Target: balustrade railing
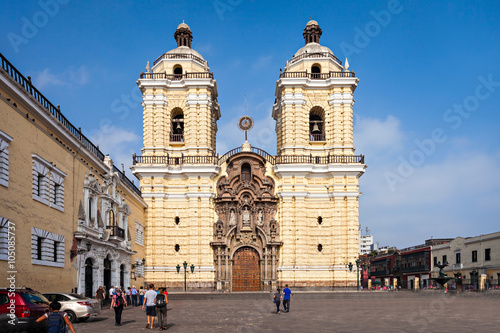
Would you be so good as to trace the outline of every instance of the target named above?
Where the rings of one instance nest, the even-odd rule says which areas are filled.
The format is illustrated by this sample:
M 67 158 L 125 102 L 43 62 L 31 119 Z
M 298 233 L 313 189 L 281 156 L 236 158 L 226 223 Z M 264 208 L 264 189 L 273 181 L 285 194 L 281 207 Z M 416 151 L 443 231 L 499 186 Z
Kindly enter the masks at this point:
M 141 73 L 140 76 L 141 79 L 168 79 L 173 81 L 177 80 L 188 79 L 206 79 L 208 78 L 213 79 L 213 73 L 207 72 L 192 72 L 190 73 L 178 74 L 156 73 Z
M 342 65 L 342 62 L 334 55 L 328 52 L 318 52 L 314 53 L 304 53 L 296 57 L 293 57 L 289 62 L 289 64 L 293 64 L 302 59 L 307 58 L 330 58 L 332 59 L 340 65 Z
M 325 134 L 323 133 L 310 133 L 310 141 L 325 141 Z
M 191 59 L 196 61 L 199 63 L 203 66 L 205 66 L 206 62 L 205 60 L 195 55 L 187 53 L 165 53 L 159 57 L 154 61 L 154 65 L 158 64 L 157 63 L 163 59 Z
M 274 156 L 258 148 L 252 148 L 252 152 L 264 157 L 267 161 L 274 165 L 277 164 L 346 164 L 350 163 L 355 164 L 364 164 L 364 155 L 354 155 L 350 156 L 342 155 L 313 156 L 309 155 L 282 155 Z M 226 162 L 228 158 L 238 153 L 242 152 L 242 148 L 238 147 L 221 156 L 180 156 L 176 157 L 166 156 L 141 156 L 133 155 L 133 164 L 147 164 L 152 165 L 156 164 L 173 165 L 198 164 L 221 165 Z
M 175 142 L 183 142 L 184 140 L 183 135 L 184 137 L 183 133 L 179 134 L 170 134 L 170 141 Z
M 303 72 L 290 72 L 286 71 L 280 74 L 280 78 L 302 78 L 319 79 L 324 80 L 330 78 L 353 77 L 355 77 L 355 73 L 350 71 L 339 72 L 331 71 L 327 73 L 309 73 L 305 71 Z

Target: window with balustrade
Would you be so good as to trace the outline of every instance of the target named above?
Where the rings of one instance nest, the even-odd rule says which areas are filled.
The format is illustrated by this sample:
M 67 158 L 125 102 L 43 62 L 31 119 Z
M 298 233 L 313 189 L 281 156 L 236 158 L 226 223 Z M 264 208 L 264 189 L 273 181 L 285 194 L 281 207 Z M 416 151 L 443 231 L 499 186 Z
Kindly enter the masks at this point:
M 315 106 L 311 110 L 309 116 L 309 131 L 310 141 L 325 141 L 325 135 L 324 124 L 325 114 L 324 110 L 320 107 Z
M 174 108 L 172 111 L 171 118 L 171 130 L 170 141 L 173 142 L 183 142 L 184 140 L 184 117 L 182 109 L 178 108 Z

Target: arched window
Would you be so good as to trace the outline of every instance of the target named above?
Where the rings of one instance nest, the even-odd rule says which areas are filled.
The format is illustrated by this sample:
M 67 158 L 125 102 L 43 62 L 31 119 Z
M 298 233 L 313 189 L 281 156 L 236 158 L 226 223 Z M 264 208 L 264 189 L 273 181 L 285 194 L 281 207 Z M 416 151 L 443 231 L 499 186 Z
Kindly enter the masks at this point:
M 115 211 L 111 210 L 109 212 L 109 226 L 114 226 L 116 225 L 116 221 L 114 212 Z
M 180 218 L 179 217 L 175 217 L 175 221 L 174 219 L 176 225 L 179 225 L 180 221 Z
M 310 112 L 309 123 L 310 141 L 325 141 L 324 120 L 324 110 L 320 107 L 313 107 Z
M 251 179 L 251 168 L 249 164 L 247 163 L 246 163 L 242 165 L 241 170 L 241 180 L 244 181 L 250 181 Z
M 322 244 L 318 244 L 317 248 L 319 252 L 322 252 L 323 248 Z
M 323 221 L 322 217 L 320 215 L 317 220 L 319 222 L 317 223 L 321 225 Z
M 181 65 L 175 65 L 174 68 L 174 75 L 181 75 L 183 74 L 183 70 Z
M 320 72 L 321 74 L 321 66 L 318 64 L 313 64 L 311 68 L 311 78 L 314 79 L 320 79 L 321 77 Z
M 183 142 L 184 140 L 183 136 L 184 132 L 184 118 L 182 109 L 178 108 L 176 108 L 172 110 L 171 131 L 171 138 L 170 138 L 172 142 Z
M 178 244 L 176 244 L 174 248 L 176 252 L 179 252 L 180 250 L 180 245 Z
M 88 201 L 88 212 L 89 222 L 92 222 L 93 218 L 93 199 L 91 196 Z

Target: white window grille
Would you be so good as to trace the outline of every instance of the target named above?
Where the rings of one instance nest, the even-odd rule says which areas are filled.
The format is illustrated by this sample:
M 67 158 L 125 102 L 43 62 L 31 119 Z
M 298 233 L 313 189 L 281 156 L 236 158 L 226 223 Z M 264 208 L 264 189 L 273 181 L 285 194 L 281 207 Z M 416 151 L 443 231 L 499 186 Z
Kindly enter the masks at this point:
M 0 260 L 8 260 L 8 239 L 10 222 L 7 218 L 0 217 Z
M 36 154 L 32 154 L 33 162 L 33 199 L 59 210 L 63 212 L 64 210 L 64 182 L 66 174 L 60 170 L 51 163 L 48 162 Z
M 139 245 L 144 246 L 144 225 L 137 221 L 135 221 L 135 243 Z
M 32 264 L 59 267 L 64 267 L 65 255 L 64 251 L 65 245 L 65 237 L 61 235 L 57 234 L 33 227 L 32 228 Z
M 9 176 L 9 153 L 8 148 L 13 139 L 8 135 L 0 130 L 0 184 L 8 188 Z

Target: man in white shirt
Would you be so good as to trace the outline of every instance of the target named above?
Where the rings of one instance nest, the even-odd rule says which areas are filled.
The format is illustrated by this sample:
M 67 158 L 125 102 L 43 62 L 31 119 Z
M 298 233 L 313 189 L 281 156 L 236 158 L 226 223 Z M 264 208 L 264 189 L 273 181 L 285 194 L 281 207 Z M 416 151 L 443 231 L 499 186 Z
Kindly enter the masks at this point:
M 143 311 L 146 305 L 147 323 L 148 321 L 146 328 L 148 328 L 153 329 L 154 325 L 154 321 L 156 316 L 156 307 L 155 300 L 157 293 L 154 289 L 154 284 L 150 283 L 152 284 L 149 284 L 149 290 L 145 293 L 144 298 L 144 303 L 142 307 Z

